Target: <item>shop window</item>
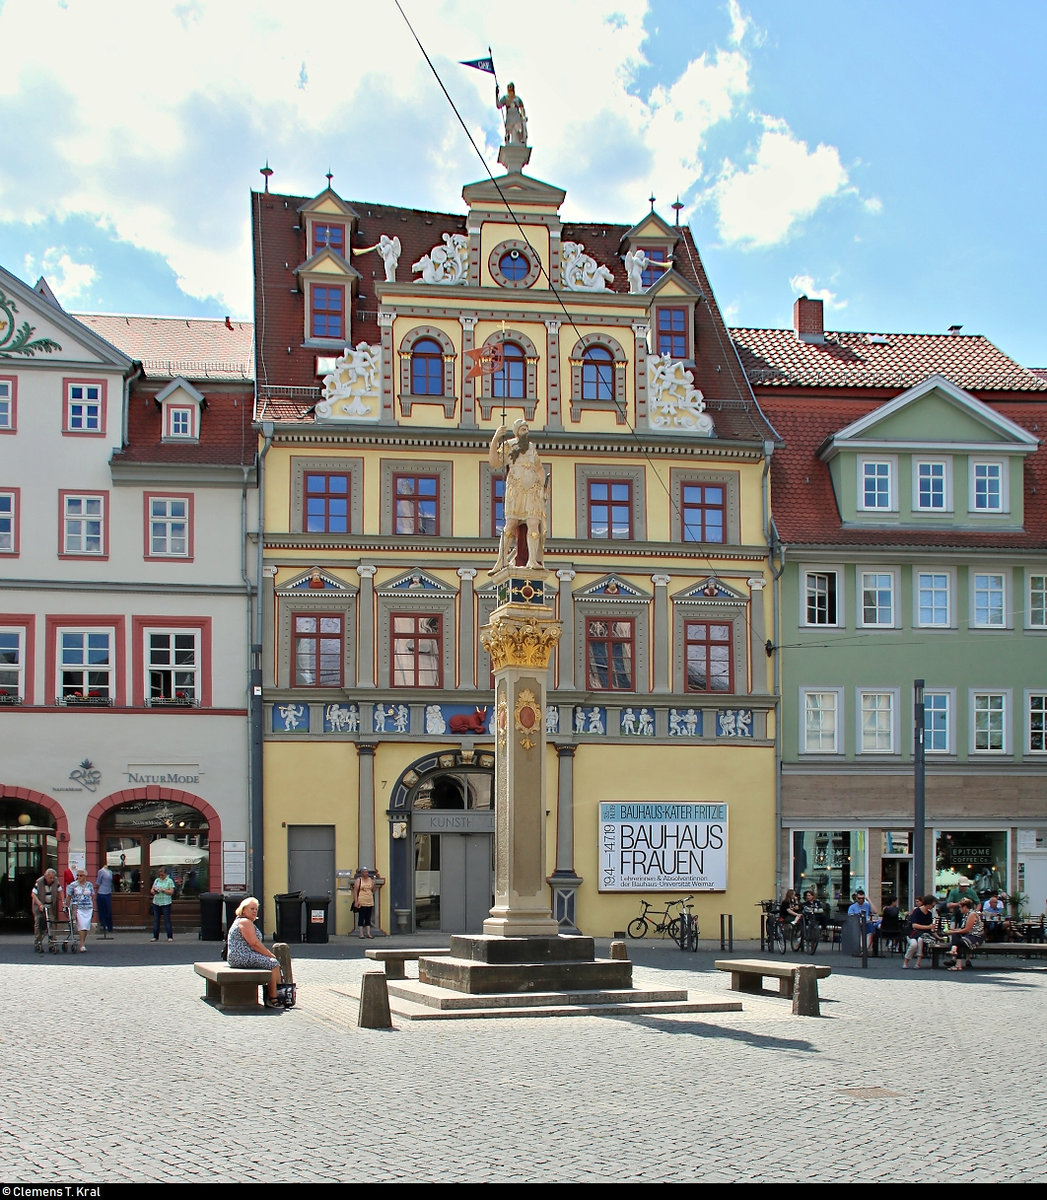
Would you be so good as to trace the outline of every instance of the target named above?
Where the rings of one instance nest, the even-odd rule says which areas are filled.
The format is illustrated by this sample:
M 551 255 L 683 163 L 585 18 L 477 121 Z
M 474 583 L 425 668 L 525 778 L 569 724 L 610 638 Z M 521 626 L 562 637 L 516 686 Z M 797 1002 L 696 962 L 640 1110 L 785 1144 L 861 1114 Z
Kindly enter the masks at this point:
M 1001 830 L 983 831 L 935 831 L 935 886 L 937 894 L 943 899 L 962 877 L 970 879 L 973 887 L 983 901 L 994 891 L 1006 892 L 1007 833 Z
M 793 886 L 799 894 L 812 889 L 825 909 L 836 917 L 843 916 L 851 903 L 853 894 L 858 889 L 866 890 L 866 835 L 864 830 L 829 830 L 793 830 Z

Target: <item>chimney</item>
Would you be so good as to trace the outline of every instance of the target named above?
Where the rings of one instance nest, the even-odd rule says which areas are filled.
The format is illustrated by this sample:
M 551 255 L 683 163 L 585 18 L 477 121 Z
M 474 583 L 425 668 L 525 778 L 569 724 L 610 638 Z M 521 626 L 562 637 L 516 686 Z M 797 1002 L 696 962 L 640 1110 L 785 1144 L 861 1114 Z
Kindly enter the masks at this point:
M 825 341 L 823 322 L 823 300 L 810 300 L 804 295 L 795 300 L 793 308 L 793 319 L 794 331 L 798 340 L 810 343 L 821 343 Z

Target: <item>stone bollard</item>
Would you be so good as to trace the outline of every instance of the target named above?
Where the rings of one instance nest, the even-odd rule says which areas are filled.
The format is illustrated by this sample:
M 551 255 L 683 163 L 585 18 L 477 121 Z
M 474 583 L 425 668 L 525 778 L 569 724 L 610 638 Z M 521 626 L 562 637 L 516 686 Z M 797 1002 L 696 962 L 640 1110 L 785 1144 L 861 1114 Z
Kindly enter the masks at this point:
M 796 966 L 794 973 L 793 1002 L 792 1009 L 793 1015 L 820 1016 L 816 968 L 812 965 Z
M 360 1003 L 357 1027 L 377 1029 L 393 1029 L 390 1012 L 387 981 L 383 971 L 368 971 L 363 974 L 361 984 Z
M 609 953 L 610 960 L 617 960 L 628 961 L 628 955 L 627 946 L 625 942 L 621 940 L 614 940 L 610 942 Z

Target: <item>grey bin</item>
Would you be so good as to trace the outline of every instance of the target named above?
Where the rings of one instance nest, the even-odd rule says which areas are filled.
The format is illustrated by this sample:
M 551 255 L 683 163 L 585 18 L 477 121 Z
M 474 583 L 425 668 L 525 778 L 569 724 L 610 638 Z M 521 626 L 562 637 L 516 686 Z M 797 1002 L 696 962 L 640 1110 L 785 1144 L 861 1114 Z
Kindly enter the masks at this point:
M 850 914 L 844 917 L 841 933 L 841 948 L 843 953 L 858 957 L 862 956 L 861 916 Z
M 209 941 L 223 941 L 222 907 L 223 898 L 221 893 L 202 893 L 199 898 L 200 902 L 200 924 L 199 939 Z
M 276 894 L 274 898 L 276 909 L 276 942 L 302 943 L 303 900 L 304 892 Z
M 306 896 L 305 903 L 306 943 L 328 943 L 328 918 L 331 899 L 329 895 L 323 896 Z

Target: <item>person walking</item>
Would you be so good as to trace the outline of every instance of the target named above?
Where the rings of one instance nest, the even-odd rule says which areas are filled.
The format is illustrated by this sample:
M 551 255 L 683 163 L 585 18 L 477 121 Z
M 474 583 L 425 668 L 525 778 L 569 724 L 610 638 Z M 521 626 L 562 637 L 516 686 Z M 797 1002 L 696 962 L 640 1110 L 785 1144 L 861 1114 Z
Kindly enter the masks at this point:
M 59 899 L 61 890 L 56 871 L 49 867 L 36 881 L 31 894 L 34 919 L 34 951 L 41 954 L 45 953 L 44 940 L 48 935 L 48 923 L 57 921 Z
M 97 873 L 95 884 L 95 897 L 97 909 L 99 929 L 103 933 L 111 936 L 113 932 L 112 909 L 113 873 L 104 862 Z
M 374 902 L 374 882 L 367 868 L 361 868 L 353 885 L 353 904 L 357 914 L 359 938 L 372 938 L 371 930 Z
M 173 940 L 171 917 L 171 909 L 175 887 L 174 880 L 168 873 L 166 865 L 159 865 L 158 874 L 152 885 L 150 890 L 152 897 L 154 919 L 152 941 L 159 941 L 160 918 L 162 912 L 168 941 Z
M 94 888 L 88 879 L 86 869 L 79 869 L 72 884 L 66 890 L 66 899 L 67 909 L 74 918 L 78 939 L 78 949 L 80 953 L 86 953 L 86 942 L 95 911 L 95 897 Z

